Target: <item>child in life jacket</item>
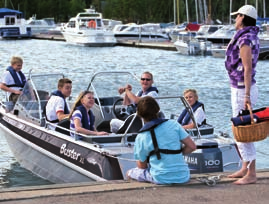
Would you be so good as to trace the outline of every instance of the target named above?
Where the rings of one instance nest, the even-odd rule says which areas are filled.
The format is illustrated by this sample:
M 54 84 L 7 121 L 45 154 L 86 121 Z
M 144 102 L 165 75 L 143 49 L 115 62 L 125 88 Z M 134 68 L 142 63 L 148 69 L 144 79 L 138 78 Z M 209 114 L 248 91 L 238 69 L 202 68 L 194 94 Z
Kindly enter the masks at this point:
M 186 100 L 191 107 L 194 114 L 195 119 L 198 126 L 200 126 L 204 124 L 206 124 L 206 118 L 204 110 L 204 104 L 198 101 L 198 95 L 196 90 L 194 89 L 186 89 L 183 93 L 183 95 Z M 180 115 L 177 121 L 181 124 L 184 129 L 188 129 L 195 128 L 195 125 L 191 118 L 189 113 L 186 108 L 185 108 Z

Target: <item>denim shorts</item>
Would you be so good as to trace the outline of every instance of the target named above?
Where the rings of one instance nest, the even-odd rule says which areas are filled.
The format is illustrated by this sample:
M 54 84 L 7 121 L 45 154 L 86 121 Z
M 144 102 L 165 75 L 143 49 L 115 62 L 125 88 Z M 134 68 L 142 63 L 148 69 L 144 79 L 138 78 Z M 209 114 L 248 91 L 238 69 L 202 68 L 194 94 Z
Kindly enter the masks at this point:
M 135 168 L 131 168 L 133 169 L 128 170 L 127 175 L 129 178 L 136 180 L 140 182 L 148 182 L 156 184 L 161 184 L 156 181 L 155 181 L 151 175 L 149 170 L 150 170 L 149 168 L 145 169 L 141 169 L 137 167 Z

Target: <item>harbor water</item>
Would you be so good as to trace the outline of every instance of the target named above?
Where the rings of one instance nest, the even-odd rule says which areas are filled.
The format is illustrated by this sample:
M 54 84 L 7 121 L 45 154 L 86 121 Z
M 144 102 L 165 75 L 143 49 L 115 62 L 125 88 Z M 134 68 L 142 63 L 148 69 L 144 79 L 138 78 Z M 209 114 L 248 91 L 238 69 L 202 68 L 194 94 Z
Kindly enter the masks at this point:
M 101 71 L 130 71 L 140 76 L 142 72 L 149 71 L 153 73 L 154 77 L 154 83 L 158 88 L 161 95 L 181 95 L 186 88 L 193 88 L 197 89 L 199 96 L 199 100 L 204 103 L 207 117 L 207 122 L 214 126 L 216 132 L 221 131 L 231 134 L 231 123 L 230 119 L 232 115 L 230 99 L 230 91 L 227 74 L 224 65 L 224 59 L 207 56 L 183 56 L 174 51 L 118 46 L 112 47 L 94 48 L 69 45 L 61 41 L 33 40 L 20 40 L 0 41 L 0 54 L 1 58 L 0 65 L 1 72 L 3 72 L 10 63 L 10 58 L 14 55 L 22 56 L 24 60 L 23 69 L 26 74 L 32 69 L 34 73 L 55 72 L 61 72 L 73 81 L 73 90 L 72 95 L 75 99 L 79 92 L 87 88 L 90 77 L 94 72 Z M 4 137 L 0 134 L 0 187 L 28 186 L 33 185 L 42 185 L 49 184 L 49 182 L 35 176 L 30 172 L 21 167 L 16 161 L 8 147 Z M 256 78 L 259 89 L 259 99 L 255 108 L 269 106 L 269 72 L 268 61 L 258 61 Z M 268 138 L 263 141 L 255 143 L 257 151 L 257 169 L 269 168 L 269 140 Z

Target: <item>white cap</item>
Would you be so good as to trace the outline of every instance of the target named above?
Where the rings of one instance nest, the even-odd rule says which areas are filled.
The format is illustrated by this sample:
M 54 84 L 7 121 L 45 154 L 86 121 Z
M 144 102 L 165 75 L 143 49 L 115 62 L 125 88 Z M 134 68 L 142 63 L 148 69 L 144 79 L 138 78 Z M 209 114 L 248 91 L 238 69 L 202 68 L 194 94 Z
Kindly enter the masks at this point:
M 256 20 L 257 18 L 257 12 L 255 8 L 253 6 L 249 5 L 245 5 L 243 6 L 237 11 L 230 14 L 231 15 L 241 14 L 246 15 Z

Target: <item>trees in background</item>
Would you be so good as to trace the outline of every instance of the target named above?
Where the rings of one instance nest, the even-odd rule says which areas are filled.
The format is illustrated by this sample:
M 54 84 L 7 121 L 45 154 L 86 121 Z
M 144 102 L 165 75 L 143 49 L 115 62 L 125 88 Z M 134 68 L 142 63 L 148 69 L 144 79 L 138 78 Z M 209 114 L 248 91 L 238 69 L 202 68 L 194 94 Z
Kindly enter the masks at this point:
M 38 19 L 39 18 L 54 17 L 56 22 L 65 22 L 69 20 L 69 18 L 75 16 L 78 12 L 82 12 L 85 8 L 89 8 L 92 6 L 99 12 L 103 13 L 104 18 L 110 18 L 120 20 L 125 23 L 134 22 L 138 23 L 157 22 L 174 22 L 174 2 L 179 2 L 178 11 L 178 16 L 181 22 L 187 21 L 186 12 L 186 0 L 0 0 L 0 7 L 4 7 L 6 2 L 8 8 L 22 11 L 27 19 L 36 13 Z M 203 2 L 205 1 L 207 5 L 211 1 L 211 18 L 214 20 L 218 19 L 223 22 L 228 22 L 230 9 L 230 0 L 200 0 Z M 249 4 L 256 5 L 256 1 L 258 2 L 258 14 L 263 17 L 263 0 L 237 0 L 232 3 L 232 11 L 236 10 L 247 2 Z M 189 20 L 192 22 L 196 21 L 195 0 L 188 0 L 188 6 Z M 269 5 L 266 5 L 267 9 L 266 13 L 268 16 L 269 10 Z

